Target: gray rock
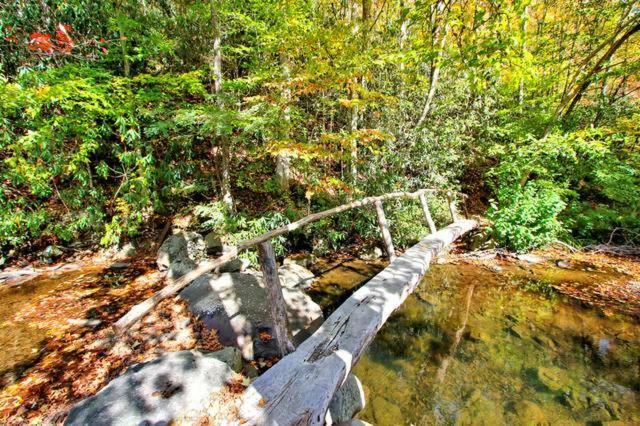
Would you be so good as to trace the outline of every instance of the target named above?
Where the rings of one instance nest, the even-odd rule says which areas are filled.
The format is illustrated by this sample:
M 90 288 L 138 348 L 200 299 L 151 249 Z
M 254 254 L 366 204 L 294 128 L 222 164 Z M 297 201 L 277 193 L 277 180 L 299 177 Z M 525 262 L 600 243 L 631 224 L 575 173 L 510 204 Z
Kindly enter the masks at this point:
M 206 252 L 208 255 L 217 256 L 222 254 L 224 249 L 224 245 L 222 239 L 218 236 L 216 232 L 210 232 L 205 236 L 204 240 Z
M 527 263 L 532 264 L 537 264 L 541 263 L 545 261 L 545 259 L 539 256 L 531 254 L 519 254 L 521 255 L 517 255 L 517 260 L 518 259 Z
M 134 244 L 130 242 L 126 244 L 121 248 L 120 248 L 116 256 L 119 258 L 128 258 L 132 257 L 136 254 L 137 250 Z
M 354 374 L 349 374 L 346 380 L 334 395 L 330 403 L 326 421 L 327 424 L 349 422 L 358 413 L 364 409 L 365 405 L 365 396 L 362 384 L 358 378 Z
M 81 401 L 72 408 L 65 422 L 66 425 L 90 425 L 95 426 L 108 425 L 168 424 L 190 412 L 197 412 L 208 404 L 211 393 L 219 390 L 234 374 L 230 367 L 219 359 L 216 354 L 196 351 L 183 351 L 165 355 L 155 360 L 133 366 L 121 376 L 115 379 L 94 396 Z
M 307 254 L 299 255 L 295 257 L 286 258 L 283 262 L 283 266 L 286 266 L 292 264 L 298 265 L 307 268 L 311 267 L 318 260 L 313 254 L 309 253 Z
M 293 289 L 306 289 L 312 286 L 315 277 L 313 273 L 304 267 L 294 263 L 286 263 L 278 269 L 279 277 L 281 285 Z
M 52 245 L 48 245 L 41 253 L 41 259 L 46 263 L 51 263 L 61 256 L 62 256 L 63 252 L 58 246 Z
M 565 260 L 557 260 L 555 263 L 557 267 L 565 269 L 570 269 L 571 267 L 571 265 Z
M 117 262 L 110 265 L 109 264 L 109 269 L 115 270 L 119 270 L 128 268 L 131 264 L 126 262 Z
M 225 347 L 227 348 L 207 354 L 209 356 L 215 358 L 223 362 L 229 366 L 233 371 L 238 372 L 242 369 L 242 357 L 240 352 L 238 348 L 232 347 Z
M 229 261 L 217 268 L 217 273 L 223 273 L 242 272 L 246 270 L 250 266 L 250 262 L 244 259 L 237 258 Z
M 258 352 L 254 352 L 254 341 L 262 329 L 269 329 L 272 325 L 261 274 L 257 273 L 223 273 L 218 276 L 206 274 L 194 281 L 180 293 L 180 297 L 188 302 L 190 311 L 201 319 L 207 327 L 217 330 L 219 339 L 223 344 L 237 346 L 246 360 L 261 357 L 271 357 L 271 346 L 257 345 Z M 290 329 L 294 336 L 309 326 L 317 319 L 322 317 L 322 309 L 297 287 L 298 281 L 283 279 L 282 284 L 283 295 L 286 305 Z
M 360 253 L 359 258 L 366 261 L 370 261 L 378 259 L 382 257 L 383 255 L 383 251 L 378 247 L 377 246 L 373 246 L 366 249 L 362 252 Z
M 204 241 L 199 234 L 192 232 L 185 232 L 181 231 L 167 238 L 158 250 L 157 261 L 158 268 L 162 271 L 168 270 L 169 278 L 173 279 L 178 278 L 191 270 L 196 268 L 198 262 L 202 260 L 206 257 Z

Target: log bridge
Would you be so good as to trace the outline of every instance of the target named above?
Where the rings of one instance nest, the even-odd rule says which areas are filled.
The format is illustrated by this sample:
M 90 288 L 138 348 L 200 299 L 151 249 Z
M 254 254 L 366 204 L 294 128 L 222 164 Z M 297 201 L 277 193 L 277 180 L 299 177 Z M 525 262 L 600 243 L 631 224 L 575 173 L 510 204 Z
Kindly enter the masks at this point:
M 477 221 L 459 218 L 456 199 L 465 195 L 456 192 L 434 189 L 422 189 L 414 192 L 396 192 L 355 201 L 321 212 L 313 214 L 254 238 L 243 241 L 215 260 L 203 262 L 195 269 L 161 289 L 150 298 L 135 306 L 115 323 L 116 333 L 123 333 L 162 300 L 175 294 L 198 277 L 237 257 L 239 251 L 257 247 L 273 325 L 273 335 L 283 358 L 258 378 L 243 392 L 235 411 L 238 416 L 237 424 L 248 425 L 322 425 L 332 397 L 345 380 L 353 367 L 393 311 L 397 309 L 415 288 L 425 274 L 431 261 L 448 245 L 477 226 Z M 369 205 L 374 205 L 385 249 L 390 262 L 389 266 L 356 291 L 321 325 L 319 329 L 297 348 L 293 346 L 288 328 L 284 301 L 271 239 L 298 229 L 312 222 L 352 209 Z M 419 199 L 430 234 L 397 258 L 383 208 L 383 201 L 404 198 Z M 446 196 L 452 223 L 444 228 L 437 230 L 429 208 L 427 196 Z

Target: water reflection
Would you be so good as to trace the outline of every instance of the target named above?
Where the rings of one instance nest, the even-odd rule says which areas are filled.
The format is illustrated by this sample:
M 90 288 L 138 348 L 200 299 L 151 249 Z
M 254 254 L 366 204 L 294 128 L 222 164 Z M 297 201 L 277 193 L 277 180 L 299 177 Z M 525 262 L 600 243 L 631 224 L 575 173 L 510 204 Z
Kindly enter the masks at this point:
M 541 284 L 560 279 L 544 271 L 523 270 L 516 266 L 507 267 L 498 275 L 479 266 L 463 265 L 434 265 L 421 285 L 380 331 L 369 350 L 357 364 L 355 372 L 364 384 L 368 403 L 360 418 L 376 425 L 427 424 L 595 424 L 616 420 L 632 424 L 640 424 L 640 325 L 629 317 L 604 315 L 599 311 L 576 304 L 555 293 L 535 290 Z

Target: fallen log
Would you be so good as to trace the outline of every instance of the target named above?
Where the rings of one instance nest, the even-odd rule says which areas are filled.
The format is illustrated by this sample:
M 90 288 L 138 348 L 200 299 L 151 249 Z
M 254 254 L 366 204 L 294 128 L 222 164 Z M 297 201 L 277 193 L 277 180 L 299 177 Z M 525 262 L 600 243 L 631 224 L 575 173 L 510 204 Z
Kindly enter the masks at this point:
M 393 311 L 397 309 L 418 284 L 426 272 L 432 259 L 453 241 L 477 226 L 474 220 L 460 220 L 425 238 L 396 259 L 384 270 L 359 289 L 336 310 L 315 333 L 299 346 L 296 351 L 286 356 L 251 384 L 243 394 L 238 405 L 239 424 L 264 425 L 323 425 L 330 401 L 364 351 Z
M 237 256 L 238 250 L 234 247 L 218 258 L 212 261 L 207 261 L 200 263 L 198 267 L 158 291 L 151 297 L 136 305 L 126 314 L 117 321 L 114 325 L 116 332 L 121 333 L 128 329 L 132 325 L 148 313 L 163 299 L 176 294 L 194 280 L 203 275 L 211 271 Z

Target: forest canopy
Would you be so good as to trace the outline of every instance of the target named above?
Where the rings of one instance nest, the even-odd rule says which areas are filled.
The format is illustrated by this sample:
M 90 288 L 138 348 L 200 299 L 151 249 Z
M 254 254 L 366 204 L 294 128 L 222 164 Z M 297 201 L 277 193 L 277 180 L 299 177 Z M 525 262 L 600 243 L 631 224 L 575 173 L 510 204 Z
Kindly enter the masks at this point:
M 236 235 L 255 233 L 354 197 L 427 187 L 461 190 L 467 194 L 466 209 L 491 219 L 493 238 L 501 245 L 520 252 L 559 240 L 581 245 L 597 242 L 640 243 L 640 3 L 626 0 L 263 0 L 155 1 L 19 0 L 2 4 L 0 22 L 0 252 L 82 240 L 113 245 L 138 235 L 155 220 L 192 207 L 205 228 Z M 323 222 L 305 232 L 310 240 L 322 238 L 329 248 L 357 233 L 364 236 L 377 232 L 372 211 L 333 219 L 330 233 Z M 388 214 L 395 238 L 402 247 L 424 231 L 418 207 L 407 204 Z M 435 204 L 436 215 L 445 208 Z

